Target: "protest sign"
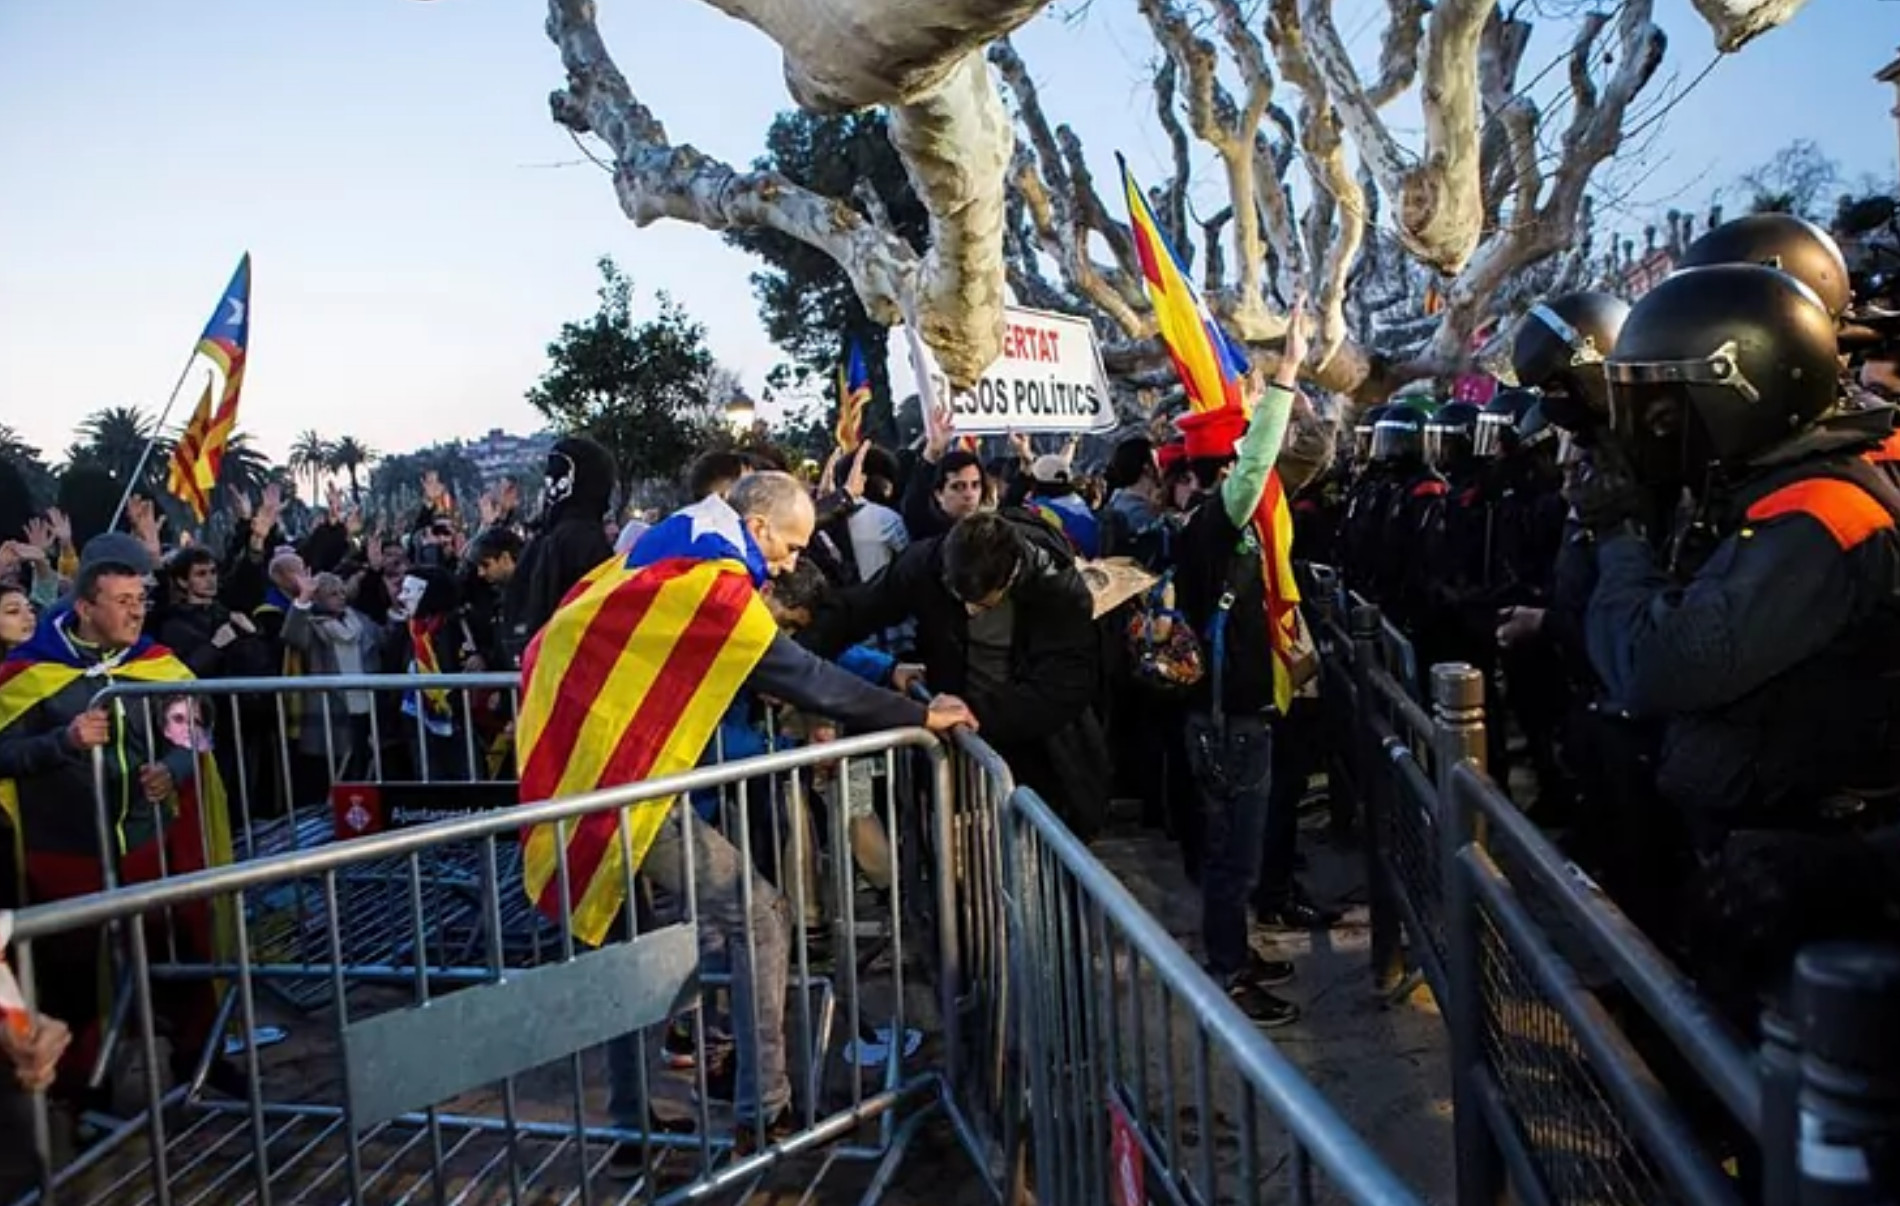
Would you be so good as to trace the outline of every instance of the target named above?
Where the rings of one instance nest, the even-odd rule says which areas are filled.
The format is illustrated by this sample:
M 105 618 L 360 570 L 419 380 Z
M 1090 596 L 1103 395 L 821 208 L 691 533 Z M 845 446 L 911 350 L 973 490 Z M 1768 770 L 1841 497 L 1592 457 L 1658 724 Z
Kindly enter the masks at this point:
M 922 341 L 906 341 L 920 351 L 924 364 L 912 366 L 919 378 L 928 373 L 936 398 L 950 398 L 957 435 L 1101 432 L 1113 429 L 1118 423 L 1092 328 L 1088 320 L 1011 306 L 1006 308 L 1003 352 L 971 390 L 953 395 L 943 371 Z

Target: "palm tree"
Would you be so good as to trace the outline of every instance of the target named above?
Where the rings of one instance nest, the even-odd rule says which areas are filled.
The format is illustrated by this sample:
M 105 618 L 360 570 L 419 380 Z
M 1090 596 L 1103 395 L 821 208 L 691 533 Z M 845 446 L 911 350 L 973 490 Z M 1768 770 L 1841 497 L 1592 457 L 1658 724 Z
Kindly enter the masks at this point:
M 103 469 L 122 485 L 131 479 L 154 429 L 153 421 L 136 407 L 115 406 L 93 412 L 82 421 L 77 430 L 78 440 L 67 453 L 67 461 L 72 464 L 91 464 Z M 161 434 L 155 442 L 135 485 L 137 489 L 149 492 L 162 483 L 174 441 Z
M 221 465 L 219 484 L 226 491 L 241 492 L 253 498 L 261 492 L 270 479 L 273 467 L 268 457 L 256 448 L 249 434 L 241 431 L 234 431 L 227 441 Z
M 321 476 L 328 470 L 332 455 L 330 443 L 314 430 L 306 430 L 297 436 L 290 450 L 288 466 L 293 474 L 307 477 L 311 485 L 310 498 L 318 498 Z
M 44 507 L 51 504 L 55 485 L 55 479 L 40 450 L 28 442 L 8 425 L 0 424 L 0 464 L 10 465 L 16 469 L 25 483 L 36 507 Z
M 352 503 L 360 508 L 361 500 L 358 471 L 369 467 L 379 456 L 354 436 L 344 436 L 331 446 L 328 470 L 346 473 L 349 482 Z

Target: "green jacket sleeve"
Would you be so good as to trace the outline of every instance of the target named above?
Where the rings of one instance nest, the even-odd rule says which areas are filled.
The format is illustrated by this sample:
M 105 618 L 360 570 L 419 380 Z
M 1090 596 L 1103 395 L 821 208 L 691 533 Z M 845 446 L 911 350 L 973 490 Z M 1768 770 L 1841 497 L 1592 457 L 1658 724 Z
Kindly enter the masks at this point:
M 1237 529 L 1245 530 L 1259 502 L 1281 449 L 1291 414 L 1293 394 L 1277 385 L 1270 385 L 1263 396 L 1255 405 L 1248 429 L 1237 449 L 1237 462 L 1221 484 L 1221 497 L 1227 516 Z

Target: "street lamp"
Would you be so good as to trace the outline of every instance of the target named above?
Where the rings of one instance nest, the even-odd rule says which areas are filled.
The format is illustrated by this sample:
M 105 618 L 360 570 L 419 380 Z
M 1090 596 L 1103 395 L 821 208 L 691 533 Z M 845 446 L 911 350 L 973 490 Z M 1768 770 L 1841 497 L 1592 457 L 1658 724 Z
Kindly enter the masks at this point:
M 754 402 L 742 391 L 734 393 L 725 406 L 725 415 L 728 423 L 735 432 L 745 432 L 753 426 L 756 410 Z

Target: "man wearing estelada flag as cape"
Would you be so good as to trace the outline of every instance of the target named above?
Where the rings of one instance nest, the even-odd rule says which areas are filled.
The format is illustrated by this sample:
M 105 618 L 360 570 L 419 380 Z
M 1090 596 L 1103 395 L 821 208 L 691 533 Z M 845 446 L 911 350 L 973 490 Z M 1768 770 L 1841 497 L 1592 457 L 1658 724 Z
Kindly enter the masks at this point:
M 117 682 L 189 682 L 193 674 L 167 649 L 142 635 L 151 556 L 137 540 L 110 532 L 91 540 L 83 551 L 71 598 L 51 609 L 30 639 L 0 663 L 0 806 L 9 839 L 0 855 L 10 860 L 29 904 L 97 893 L 108 885 L 101 861 L 109 851 L 118 883 L 147 881 L 231 861 L 230 830 L 221 780 L 209 753 L 170 745 L 158 719 L 167 709 L 155 705 L 150 725 L 140 719 L 145 710 L 94 704 L 98 692 Z M 36 978 L 41 1010 L 72 1021 L 79 1035 L 64 1065 L 61 1083 L 73 1085 L 95 1055 L 108 971 L 99 931 L 86 931 L 36 946 Z M 211 1035 L 216 1002 L 210 982 L 159 981 L 153 985 L 160 1020 L 170 1031 L 175 1075 L 188 1077 Z M 229 947 L 229 902 L 183 906 L 146 919 L 160 950 L 178 950 L 178 962 L 205 961 Z M 96 792 L 94 758 L 104 751 L 105 834 Z
M 700 761 L 722 716 L 743 688 L 865 731 L 920 725 L 940 730 L 971 721 L 962 703 L 941 695 L 929 706 L 874 686 L 805 650 L 777 628 L 760 593 L 772 575 L 789 571 L 814 534 L 814 507 L 803 485 L 785 472 L 760 472 L 741 477 L 726 500 L 712 494 L 648 530 L 628 554 L 605 561 L 581 580 L 530 644 L 524 659 L 516 745 L 522 803 L 532 804 L 680 773 Z M 734 1115 L 744 1129 L 760 1123 L 769 1131 L 790 1117 L 785 1026 L 790 937 L 787 903 L 729 840 L 674 797 L 527 828 L 523 836 L 523 885 L 538 909 L 590 945 L 625 936 L 630 906 L 625 891 L 629 868 L 674 901 L 693 893 L 702 951 L 708 959 L 722 958 L 730 973 L 734 1018 Z M 646 1127 L 634 1044 L 625 1040 L 609 1047 L 614 1123 L 634 1130 Z

